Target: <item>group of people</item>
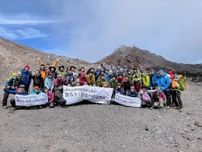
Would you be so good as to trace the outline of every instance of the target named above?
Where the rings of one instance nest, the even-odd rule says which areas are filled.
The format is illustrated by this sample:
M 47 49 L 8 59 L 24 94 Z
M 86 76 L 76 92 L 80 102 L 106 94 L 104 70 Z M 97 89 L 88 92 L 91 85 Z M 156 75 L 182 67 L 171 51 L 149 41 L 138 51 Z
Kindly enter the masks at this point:
M 86 70 L 85 67 L 78 68 L 74 66 L 68 67 L 61 65 L 57 66 L 60 60 L 56 60 L 52 65 L 42 63 L 40 59 L 38 59 L 39 69 L 32 73 L 29 65 L 25 65 L 25 66 L 21 71 L 17 73 L 13 73 L 6 83 L 4 90 L 3 103 L 3 107 L 7 107 L 7 101 L 10 94 L 19 94 L 23 95 L 34 94 L 38 94 L 42 92 L 46 93 L 48 95 L 49 105 L 50 108 L 60 105 L 65 105 L 65 101 L 63 98 L 63 85 L 72 86 L 80 86 L 85 85 L 112 88 L 114 89 L 114 94 L 119 93 L 127 96 L 140 98 L 142 102 L 142 107 L 155 108 L 171 107 L 175 107 L 181 111 L 183 106 L 182 103 L 180 92 L 186 88 L 187 82 L 186 77 L 182 74 L 177 74 L 171 69 L 165 69 L 161 68 L 157 69 L 148 69 L 146 70 L 135 68 L 132 69 L 125 66 L 103 66 L 102 64 L 96 68 L 90 68 Z M 15 101 L 13 98 L 11 101 L 11 105 L 15 108 Z

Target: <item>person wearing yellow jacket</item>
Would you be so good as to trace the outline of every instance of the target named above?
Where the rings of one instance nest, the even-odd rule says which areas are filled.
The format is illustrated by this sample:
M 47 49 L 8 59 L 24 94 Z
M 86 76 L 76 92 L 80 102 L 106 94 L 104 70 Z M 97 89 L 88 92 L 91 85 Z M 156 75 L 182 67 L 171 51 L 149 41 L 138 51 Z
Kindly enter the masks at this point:
M 133 83 L 134 83 L 141 80 L 141 74 L 136 70 L 135 69 L 130 79 L 132 82 Z
M 91 70 L 90 69 L 87 73 L 86 80 L 88 84 L 88 85 L 93 86 L 94 86 L 96 82 L 95 81 L 95 76 L 93 71 Z
M 143 89 L 144 88 L 148 88 L 150 85 L 150 76 L 148 74 L 144 73 L 143 72 L 141 76 L 142 82 Z
M 183 91 L 186 89 L 187 89 L 188 85 L 188 83 L 186 77 L 182 74 L 180 75 L 179 76 L 179 80 L 178 81 L 180 90 Z

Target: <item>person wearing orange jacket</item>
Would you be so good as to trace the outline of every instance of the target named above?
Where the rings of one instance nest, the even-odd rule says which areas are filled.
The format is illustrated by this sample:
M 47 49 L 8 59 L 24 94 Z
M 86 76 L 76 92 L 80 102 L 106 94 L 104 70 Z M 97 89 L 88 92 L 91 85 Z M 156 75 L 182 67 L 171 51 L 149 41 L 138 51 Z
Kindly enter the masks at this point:
M 44 82 L 48 74 L 45 68 L 45 65 L 43 64 L 41 64 L 40 69 L 40 73 L 43 80 Z

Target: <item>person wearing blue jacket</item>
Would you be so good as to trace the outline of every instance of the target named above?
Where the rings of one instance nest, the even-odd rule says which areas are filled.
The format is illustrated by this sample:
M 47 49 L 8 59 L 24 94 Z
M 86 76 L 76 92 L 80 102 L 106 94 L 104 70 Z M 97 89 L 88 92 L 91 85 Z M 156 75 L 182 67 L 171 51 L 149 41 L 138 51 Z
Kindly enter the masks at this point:
M 157 84 L 160 91 L 160 92 L 164 92 L 166 96 L 167 100 L 167 104 L 168 108 L 171 107 L 171 100 L 169 88 L 171 84 L 171 80 L 167 73 L 165 72 L 161 69 L 159 71 L 159 76 L 157 80 Z
M 151 85 L 152 89 L 155 89 L 157 87 L 157 83 L 158 77 L 157 70 L 154 70 L 151 75 L 150 78 Z
M 50 74 L 49 72 L 49 76 L 45 79 L 45 84 L 44 84 L 46 89 L 50 91 L 52 91 L 54 87 L 54 79 L 51 72 Z
M 114 71 L 110 70 L 106 72 L 105 77 L 105 78 L 108 82 L 112 80 L 113 76 L 114 78 L 113 72 Z
M 54 74 L 53 73 L 49 73 L 47 78 L 45 79 L 45 83 L 44 84 L 45 88 L 44 92 L 47 93 L 49 102 L 49 107 L 52 108 L 55 106 L 54 103 L 55 97 L 53 89 L 54 89 Z
M 31 66 L 27 65 L 23 68 L 25 69 L 22 69 L 21 73 L 22 75 L 22 79 L 24 83 L 25 87 L 25 89 L 28 93 L 29 90 L 29 87 L 31 83 L 32 77 L 32 72 L 30 71 L 30 67 Z

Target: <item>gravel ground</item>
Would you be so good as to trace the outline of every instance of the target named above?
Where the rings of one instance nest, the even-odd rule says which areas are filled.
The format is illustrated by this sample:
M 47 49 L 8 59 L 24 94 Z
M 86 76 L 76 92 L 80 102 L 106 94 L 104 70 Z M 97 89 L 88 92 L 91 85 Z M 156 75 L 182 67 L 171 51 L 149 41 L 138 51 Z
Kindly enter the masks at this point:
M 0 108 L 0 151 L 3 152 L 72 152 L 152 152 L 202 152 L 202 87 L 198 84 L 191 84 L 189 89 L 183 92 L 182 96 L 184 107 L 182 114 L 175 109 L 171 109 L 155 110 L 130 108 L 117 105 L 82 104 L 63 108 L 57 108 L 51 109 L 47 108 L 34 110 L 22 110 L 4 109 Z

